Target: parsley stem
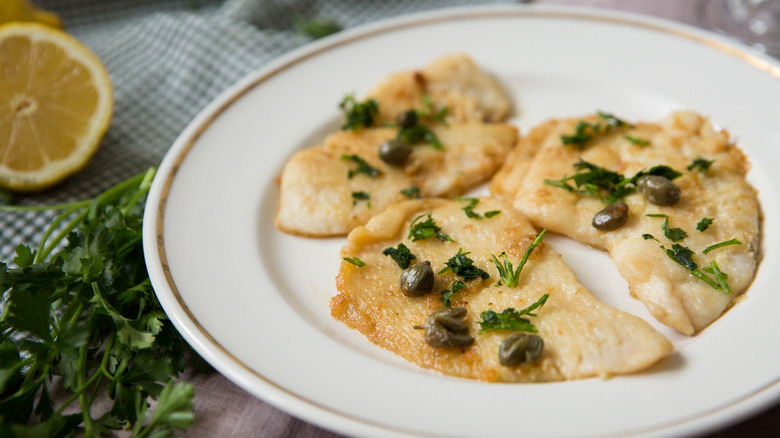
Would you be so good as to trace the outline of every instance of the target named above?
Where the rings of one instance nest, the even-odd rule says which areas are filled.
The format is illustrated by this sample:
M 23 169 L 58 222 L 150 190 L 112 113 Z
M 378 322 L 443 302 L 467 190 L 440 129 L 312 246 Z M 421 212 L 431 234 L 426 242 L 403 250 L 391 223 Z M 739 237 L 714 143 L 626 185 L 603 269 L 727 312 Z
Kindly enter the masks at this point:
M 705 274 L 698 269 L 692 269 L 691 272 L 692 275 L 704 281 L 712 287 L 716 289 L 717 290 L 721 289 L 720 284 L 714 281 Z
M 60 242 L 66 238 L 68 234 L 76 228 L 86 217 L 88 213 L 88 210 L 84 210 L 73 219 L 56 235 L 52 243 L 51 243 L 37 253 L 34 261 L 38 262 L 46 259 L 51 252 L 58 246 Z
M 143 175 L 141 182 L 140 182 L 136 191 L 133 195 L 125 204 L 121 210 L 124 216 L 126 216 L 130 208 L 136 205 L 141 197 L 145 195 L 149 190 L 156 173 L 156 167 L 150 167 Z
M 112 346 L 115 336 L 115 331 L 111 335 L 108 339 L 104 351 L 100 367 L 95 372 L 82 386 L 80 383 L 78 390 L 73 394 L 58 408 L 57 413 L 60 414 L 74 401 L 78 398 L 97 380 L 105 374 L 110 380 L 114 379 L 106 369 Z
M 85 375 L 87 374 L 86 363 L 88 348 L 88 343 L 86 343 L 80 347 L 79 352 L 80 353 L 78 362 L 77 383 L 79 387 L 78 396 L 85 432 L 85 436 L 90 437 L 95 436 L 93 429 L 92 419 L 89 410 L 89 406 L 85 391 L 89 387 L 89 383 L 85 383 Z M 93 377 L 93 378 L 99 374 L 95 373 Z M 88 382 L 92 381 L 91 377 Z
M 8 205 L 0 205 L 0 211 L 17 212 L 36 212 L 52 210 L 77 209 L 88 206 L 91 201 L 92 200 L 88 199 L 86 200 L 76 201 L 68 203 L 45 205 L 28 206 Z
M 45 255 L 49 255 L 47 251 L 44 256 L 44 248 L 46 243 L 51 235 L 59 224 L 73 213 L 79 209 L 85 207 L 85 205 L 74 205 L 69 207 L 63 212 L 56 217 L 46 230 L 37 248 L 33 263 L 38 263 L 45 259 Z

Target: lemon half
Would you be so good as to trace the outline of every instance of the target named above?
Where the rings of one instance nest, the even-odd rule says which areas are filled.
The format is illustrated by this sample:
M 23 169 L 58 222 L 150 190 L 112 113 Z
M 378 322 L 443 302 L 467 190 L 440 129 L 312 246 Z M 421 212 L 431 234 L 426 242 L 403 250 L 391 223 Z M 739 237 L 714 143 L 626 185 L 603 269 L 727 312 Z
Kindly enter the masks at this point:
M 48 188 L 84 167 L 97 149 L 109 125 L 113 109 L 113 96 L 109 75 L 99 59 L 83 44 L 63 31 L 35 23 L 9 23 L 0 26 L 0 187 L 14 191 L 28 192 Z

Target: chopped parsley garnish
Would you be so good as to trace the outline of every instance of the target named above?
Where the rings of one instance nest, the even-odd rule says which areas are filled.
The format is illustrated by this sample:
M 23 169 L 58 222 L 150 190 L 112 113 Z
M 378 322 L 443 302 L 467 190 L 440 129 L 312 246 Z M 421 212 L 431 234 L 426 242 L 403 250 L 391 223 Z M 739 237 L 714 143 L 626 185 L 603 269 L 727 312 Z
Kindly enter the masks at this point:
M 358 201 L 363 200 L 369 201 L 367 204 L 367 208 L 371 208 L 370 198 L 370 194 L 367 192 L 363 191 L 359 191 L 357 192 L 352 192 L 351 197 L 352 195 L 353 201 L 353 205 L 355 205 Z
M 642 234 L 643 239 L 646 240 L 653 240 L 657 242 L 659 241 L 651 234 L 644 233 L 646 234 Z
M 498 258 L 492 254 L 491 255 L 499 273 L 499 275 L 504 284 L 509 287 L 516 287 L 519 282 L 519 276 L 531 253 L 541 242 L 546 232 L 545 228 L 535 239 L 525 252 L 518 264 L 517 268 L 515 269 L 505 253 L 502 252 L 498 257 L 503 257 L 503 264 L 499 262 Z
M 632 193 L 636 190 L 636 182 L 642 175 L 660 175 L 672 180 L 682 175 L 681 173 L 665 165 L 654 166 L 647 171 L 641 171 L 630 178 L 625 178 L 622 174 L 603 168 L 580 159 L 574 166 L 576 175 L 565 177 L 559 180 L 544 179 L 545 184 L 560 188 L 576 194 L 597 196 L 602 202 L 609 204 L 621 199 Z M 573 180 L 574 186 L 568 183 Z
M 408 117 L 406 123 L 396 122 L 394 125 L 398 127 L 397 138 L 408 145 L 413 145 L 424 142 L 431 144 L 436 149 L 443 150 L 444 146 L 433 131 L 427 126 L 420 123 L 420 121 L 425 121 L 433 123 L 445 123 L 445 118 L 448 112 L 447 106 L 437 109 L 428 95 L 423 95 L 423 102 L 424 110 L 410 110 L 402 114 Z
M 692 161 L 690 165 L 685 168 L 689 171 L 697 170 L 701 173 L 706 173 L 715 160 L 708 160 L 698 157 Z
M 409 145 L 412 145 L 423 142 L 427 142 L 437 149 L 443 150 L 444 146 L 433 131 L 425 125 L 419 125 L 419 124 L 407 128 L 403 128 L 398 131 L 397 138 Z
M 575 175 L 565 177 L 560 180 L 544 180 L 545 184 L 561 188 L 576 194 L 592 195 L 597 197 L 606 203 L 612 203 L 630 193 L 633 189 L 626 186 L 630 181 L 626 179 L 620 174 L 592 164 L 580 159 L 581 160 L 573 165 L 576 170 Z M 570 185 L 568 181 L 574 181 L 574 186 Z
M 363 262 L 360 258 L 356 257 L 343 257 L 343 260 L 358 267 L 362 267 L 365 266 L 365 262 Z
M 696 229 L 701 232 L 705 231 L 712 223 L 714 220 L 714 218 L 703 217 L 697 224 Z
M 731 291 L 725 282 L 727 275 L 723 273 L 718 269 L 716 263 L 713 268 L 714 260 L 711 264 L 710 268 L 707 268 L 703 271 L 699 269 L 697 264 L 692 259 L 694 252 L 688 248 L 675 243 L 670 250 L 661 245 L 660 247 L 669 257 L 690 271 L 692 275 L 707 283 L 716 290 L 720 290 L 727 294 Z M 705 271 L 714 274 L 716 278 L 715 281 L 707 275 Z
M 667 215 L 662 226 L 663 231 L 665 237 L 673 242 L 676 242 L 684 239 L 688 236 L 686 232 L 680 228 L 670 228 L 669 223 L 669 219 Z
M 442 302 L 445 307 L 451 307 L 451 297 L 466 286 L 462 281 L 456 280 L 452 285 L 451 289 L 441 291 L 442 297 L 438 299 Z
M 593 135 L 597 134 L 600 129 L 600 124 L 592 124 L 581 120 L 576 126 L 574 134 L 566 135 L 561 135 L 561 140 L 564 145 L 577 145 L 580 149 L 584 147 L 586 143 L 592 139 Z
M 529 316 L 533 317 L 538 316 L 533 311 L 543 306 L 550 295 L 545 293 L 539 300 L 524 309 L 517 311 L 513 308 L 508 308 L 500 313 L 490 310 L 484 311 L 480 313 L 481 320 L 478 322 L 481 327 L 478 333 L 481 334 L 502 330 L 507 330 L 522 331 L 536 333 L 537 329 L 525 316 Z
M 625 135 L 624 138 L 633 144 L 644 147 L 649 145 L 650 141 L 646 139 L 638 137 L 631 135 Z
M 633 185 L 638 178 L 644 175 L 652 175 L 663 176 L 671 181 L 683 175 L 682 173 L 675 170 L 665 165 L 660 165 L 652 167 L 649 171 L 640 171 L 630 179 Z
M 427 219 L 418 223 L 418 220 L 426 215 L 424 214 L 415 218 L 410 226 L 410 229 L 407 237 L 414 241 L 416 241 L 434 237 L 442 241 L 454 241 L 451 237 L 441 232 L 441 228 L 434 221 L 431 214 L 427 214 Z
M 396 248 L 390 247 L 384 249 L 382 254 L 386 256 L 390 256 L 397 264 L 401 269 L 407 269 L 410 265 L 412 260 L 416 259 L 416 256 L 411 252 L 407 246 L 400 242 Z
M 364 174 L 373 179 L 377 178 L 379 174 L 379 170 L 375 168 L 370 165 L 362 158 L 355 154 L 342 154 L 341 159 L 346 161 L 350 161 L 358 165 L 357 167 L 348 171 L 348 176 L 349 180 L 358 174 Z
M 693 261 L 692 256 L 694 252 L 688 248 L 676 243 L 672 245 L 672 249 L 666 249 L 662 244 L 661 248 L 665 251 L 667 255 L 678 263 L 690 270 L 696 269 L 697 267 L 696 263 Z
M 501 210 L 493 210 L 485 212 L 483 216 L 478 213 L 474 212 L 474 207 L 479 204 L 479 199 L 475 198 L 465 197 L 458 197 L 457 200 L 463 202 L 468 202 L 469 204 L 462 208 L 468 217 L 476 220 L 487 218 L 491 218 L 501 213 Z
M 726 246 L 735 245 L 741 245 L 742 243 L 736 239 L 737 238 L 722 242 L 712 245 L 708 247 L 703 250 L 703 254 L 707 254 L 712 251 Z
M 347 130 L 356 131 L 363 127 L 370 127 L 374 125 L 375 119 L 379 112 L 379 102 L 375 99 L 367 99 L 362 102 L 358 102 L 352 94 L 349 94 L 344 97 L 339 106 L 345 114 L 345 121 L 341 128 L 343 130 Z
M 412 186 L 406 189 L 401 190 L 400 193 L 411 199 L 417 199 L 421 197 L 420 193 L 420 189 L 416 185 L 412 185 Z
M 617 127 L 630 126 L 630 124 L 621 119 L 620 119 L 613 115 L 602 111 L 597 111 L 597 115 L 603 119 L 609 127 Z
M 448 113 L 448 107 L 444 106 L 436 110 L 435 104 L 426 93 L 423 98 L 424 111 L 417 111 L 417 116 L 421 119 L 439 123 L 446 124 L 445 119 Z
M 575 133 L 570 135 L 561 135 L 561 140 L 564 145 L 574 145 L 582 149 L 595 135 L 606 133 L 615 128 L 618 128 L 631 125 L 611 114 L 600 111 L 596 114 L 603 120 L 604 124 L 598 123 L 592 123 L 584 121 L 579 121 L 575 128 Z
M 461 277 L 466 281 L 469 281 L 479 277 L 485 280 L 489 278 L 489 274 L 485 271 L 473 265 L 473 260 L 468 257 L 469 252 L 465 253 L 462 252 L 462 248 L 459 248 L 458 253 L 447 261 L 444 268 L 438 272 L 440 275 L 451 270 L 457 275 Z
M 724 294 L 728 294 L 731 292 L 730 288 L 727 283 L 728 275 L 719 270 L 717 263 L 713 260 L 708 268 L 704 268 L 703 271 L 714 275 L 716 280 Z

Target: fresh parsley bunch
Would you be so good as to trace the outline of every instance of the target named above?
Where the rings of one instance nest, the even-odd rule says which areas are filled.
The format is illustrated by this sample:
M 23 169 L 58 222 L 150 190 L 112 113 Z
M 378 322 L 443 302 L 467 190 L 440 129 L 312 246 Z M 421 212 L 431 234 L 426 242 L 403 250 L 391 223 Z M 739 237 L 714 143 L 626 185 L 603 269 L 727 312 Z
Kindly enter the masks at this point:
M 49 207 L 0 207 L 0 211 L 54 208 L 62 210 L 47 230 L 36 249 L 21 244 L 17 249 L 13 268 L 0 261 L 0 291 L 3 311 L 0 317 L 0 436 L 68 437 L 81 431 L 87 436 L 103 435 L 114 429 L 128 429 L 134 437 L 166 437 L 193 424 L 192 402 L 193 390 L 192 384 L 172 382 L 184 368 L 189 348 L 165 315 L 153 292 L 143 258 L 141 229 L 144 201 L 155 173 L 153 168 L 115 186 L 94 199 Z M 107 412 L 91 412 L 90 408 L 98 396 L 106 393 L 114 403 Z M 64 401 L 55 404 L 50 394 L 56 377 L 68 393 Z M 156 400 L 156 409 L 150 409 L 150 400 Z

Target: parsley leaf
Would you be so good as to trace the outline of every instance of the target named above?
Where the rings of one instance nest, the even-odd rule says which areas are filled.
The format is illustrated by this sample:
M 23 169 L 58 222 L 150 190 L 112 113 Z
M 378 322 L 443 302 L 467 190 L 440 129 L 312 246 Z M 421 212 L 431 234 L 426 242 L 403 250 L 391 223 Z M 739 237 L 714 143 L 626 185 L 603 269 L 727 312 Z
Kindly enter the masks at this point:
M 371 208 L 370 195 L 368 192 L 362 191 L 358 191 L 356 192 L 352 192 L 351 197 L 352 195 L 353 201 L 353 206 L 356 205 L 359 200 L 364 200 L 368 201 L 367 204 L 367 208 L 369 209 Z
M 434 221 L 431 214 L 427 214 L 427 220 L 418 223 L 418 220 L 426 215 L 424 214 L 415 218 L 410 226 L 409 233 L 407 237 L 413 241 L 416 241 L 434 237 L 442 241 L 454 241 L 451 237 L 441 232 L 441 228 Z
M 707 160 L 703 158 L 699 157 L 692 161 L 690 165 L 685 168 L 689 171 L 697 170 L 701 173 L 706 173 L 715 160 Z
M 687 269 L 690 270 L 692 275 L 707 283 L 716 290 L 721 290 L 725 293 L 730 290 L 726 284 L 725 289 L 719 282 L 719 280 L 714 280 L 706 275 L 703 271 L 699 270 L 698 266 L 692 258 L 694 252 L 688 248 L 675 243 L 670 250 L 661 245 L 660 247 L 667 255 L 669 257 Z M 723 273 L 721 276 L 721 280 L 726 281 Z
M 722 242 L 712 245 L 708 247 L 703 250 L 703 254 L 707 254 L 713 250 L 727 246 L 734 245 L 741 245 L 742 243 L 736 239 L 737 238 Z
M 345 121 L 341 128 L 343 130 L 347 130 L 356 131 L 363 127 L 370 127 L 374 125 L 375 119 L 379 112 L 379 102 L 375 99 L 367 99 L 359 103 L 352 94 L 347 94 L 339 104 L 339 108 L 345 113 Z
M 644 147 L 649 145 L 650 141 L 646 139 L 638 137 L 631 135 L 625 135 L 624 138 L 633 144 Z
M 337 32 L 341 31 L 342 27 L 334 20 L 317 17 L 307 19 L 295 19 L 293 23 L 297 32 L 315 39 L 319 39 Z
M 654 166 L 648 171 L 641 171 L 630 178 L 626 178 L 621 174 L 598 166 L 581 159 L 573 165 L 575 169 L 575 175 L 556 180 L 545 179 L 544 184 L 560 188 L 579 195 L 590 195 L 598 197 L 603 202 L 609 204 L 621 199 L 635 191 L 637 179 L 644 175 L 660 175 L 672 180 L 683 174 L 665 165 Z M 570 185 L 569 181 L 574 182 L 574 186 Z
M 646 234 L 642 234 L 642 236 L 644 240 L 653 240 L 657 242 L 658 240 L 651 234 L 644 233 Z
M 391 257 L 401 269 L 407 269 L 410 265 L 412 260 L 416 259 L 416 256 L 411 252 L 407 246 L 400 242 L 396 248 L 390 247 L 384 249 L 382 253 L 383 255 Z
M 601 111 L 597 111 L 597 115 L 604 120 L 609 127 L 618 128 L 616 127 L 630 126 L 630 124 L 621 119 L 618 118 L 612 114 Z
M 485 271 L 473 265 L 473 260 L 467 257 L 468 252 L 463 254 L 462 248 L 459 248 L 458 253 L 449 259 L 445 264 L 445 268 L 439 271 L 439 275 L 451 270 L 457 275 L 468 281 L 480 277 L 484 280 L 489 279 L 489 274 Z
M 401 190 L 400 193 L 411 199 L 419 199 L 421 196 L 419 187 L 415 185 L 413 185 L 409 187 L 409 188 Z
M 719 268 L 716 262 L 713 260 L 708 268 L 704 268 L 703 271 L 714 275 L 720 287 L 724 294 L 728 294 L 731 292 L 730 288 L 727 283 L 728 275 L 722 272 Z
M 456 280 L 452 285 L 450 289 L 441 291 L 442 297 L 438 299 L 442 302 L 445 307 L 451 307 L 451 297 L 456 293 L 462 289 L 466 287 L 464 281 Z
M 574 176 L 567 176 L 559 180 L 544 180 L 545 184 L 561 188 L 576 194 L 597 196 L 604 203 L 611 203 L 617 201 L 635 190 L 627 185 L 632 181 L 626 179 L 623 175 L 581 160 L 573 165 L 576 171 Z M 570 186 L 569 181 L 573 181 L 576 186 Z
M 714 220 L 714 218 L 703 217 L 697 224 L 696 229 L 701 232 L 705 231 L 712 223 Z
M 379 170 L 373 167 L 367 163 L 364 159 L 359 156 L 355 154 L 341 154 L 341 159 L 345 161 L 350 161 L 353 163 L 358 164 L 356 168 L 348 170 L 348 179 L 352 178 L 358 174 L 364 174 L 373 179 L 377 178 L 379 174 Z
M 443 150 L 444 146 L 433 131 L 425 125 L 418 125 L 420 124 L 409 127 L 400 129 L 397 134 L 397 138 L 401 140 L 408 145 L 412 145 L 424 142 L 431 144 L 435 149 Z
M 343 261 L 344 260 L 349 263 L 358 267 L 362 267 L 366 265 L 360 258 L 356 257 L 343 257 Z
M 590 139 L 600 131 L 600 124 L 593 124 L 583 121 L 581 121 L 576 125 L 574 134 L 561 135 L 561 140 L 563 145 L 574 145 L 582 149 Z
M 667 215 L 662 226 L 663 231 L 665 237 L 673 242 L 676 242 L 684 239 L 688 236 L 686 232 L 679 228 L 669 228 L 669 219 Z
M 501 210 L 493 210 L 485 212 L 484 216 L 474 212 L 474 207 L 479 204 L 479 199 L 475 198 L 465 197 L 458 197 L 457 200 L 460 201 L 464 201 L 469 203 L 468 205 L 462 208 L 468 217 L 474 219 L 480 220 L 486 218 L 491 218 L 501 213 Z
M 514 269 L 513 265 L 508 259 L 507 255 L 503 252 L 498 256 L 503 258 L 503 266 L 495 255 L 491 255 L 502 281 L 509 287 L 516 287 L 519 282 L 519 276 L 531 253 L 541 242 L 546 232 L 545 228 L 535 239 L 525 252 L 516 269 Z
M 499 313 L 492 310 L 483 311 L 480 315 L 481 320 L 478 322 L 481 328 L 478 333 L 481 334 L 502 330 L 507 330 L 522 331 L 534 333 L 538 331 L 534 325 L 525 316 L 529 316 L 533 317 L 538 316 L 533 311 L 543 306 L 548 298 L 550 294 L 545 294 L 535 302 L 524 309 L 517 311 L 513 308 L 508 308 Z
M 448 107 L 444 106 L 438 109 L 436 108 L 434 103 L 429 95 L 425 94 L 423 97 L 423 102 L 424 110 L 416 112 L 419 119 L 446 124 L 445 119 L 449 111 Z
M 592 123 L 585 121 L 581 121 L 576 125 L 574 134 L 565 135 L 561 135 L 561 140 L 564 145 L 574 145 L 580 148 L 584 148 L 587 142 L 597 135 L 606 133 L 616 128 L 619 128 L 631 125 L 611 114 L 598 110 L 597 115 L 604 121 L 604 126 L 599 123 Z

